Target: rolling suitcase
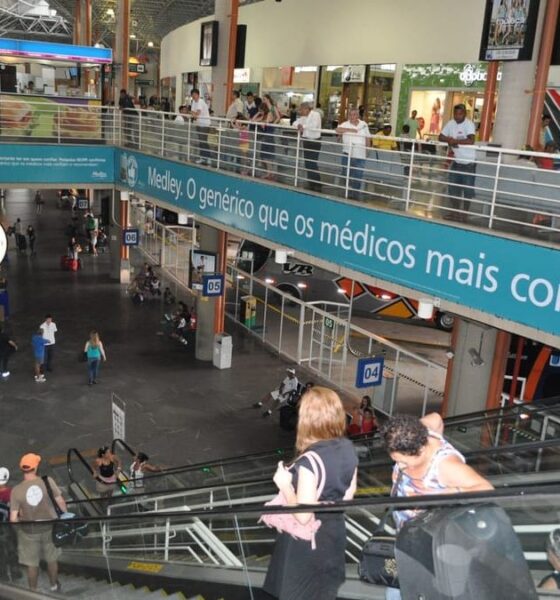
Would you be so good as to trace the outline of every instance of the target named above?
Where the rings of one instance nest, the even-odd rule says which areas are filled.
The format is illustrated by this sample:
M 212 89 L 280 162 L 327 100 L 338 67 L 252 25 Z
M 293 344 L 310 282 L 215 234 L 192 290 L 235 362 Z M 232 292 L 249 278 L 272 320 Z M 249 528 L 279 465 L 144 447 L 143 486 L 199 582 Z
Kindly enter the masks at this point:
M 68 260 L 69 270 L 72 271 L 77 272 L 80 266 L 80 264 L 79 259 L 74 259 L 72 258 Z
M 279 423 L 281 428 L 287 431 L 294 431 L 297 426 L 298 415 L 297 408 L 289 404 L 286 404 L 280 408 L 279 413 Z
M 427 511 L 404 525 L 398 536 L 395 550 L 402 600 L 534 600 L 538 598 L 520 543 L 508 517 L 503 509 L 490 503 Z

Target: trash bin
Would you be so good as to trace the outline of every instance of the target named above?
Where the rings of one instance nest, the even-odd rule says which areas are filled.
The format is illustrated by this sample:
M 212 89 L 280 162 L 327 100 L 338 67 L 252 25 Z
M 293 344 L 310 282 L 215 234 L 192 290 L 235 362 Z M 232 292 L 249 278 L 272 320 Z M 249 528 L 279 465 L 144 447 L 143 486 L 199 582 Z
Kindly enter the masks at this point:
M 231 368 L 232 354 L 232 339 L 230 335 L 225 333 L 220 333 L 214 335 L 213 358 L 213 365 L 220 369 L 224 369 Z
M 240 320 L 247 328 L 252 329 L 255 327 L 256 323 L 257 299 L 254 296 L 249 295 L 241 297 L 240 308 Z

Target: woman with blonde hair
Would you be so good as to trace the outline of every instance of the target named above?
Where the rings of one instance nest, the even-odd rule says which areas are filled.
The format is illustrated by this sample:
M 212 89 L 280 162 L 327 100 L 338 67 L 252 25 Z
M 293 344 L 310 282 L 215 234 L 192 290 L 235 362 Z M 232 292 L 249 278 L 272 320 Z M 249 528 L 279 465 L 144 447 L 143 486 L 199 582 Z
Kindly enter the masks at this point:
M 289 505 L 314 504 L 352 499 L 356 489 L 358 460 L 351 442 L 345 438 L 346 416 L 341 400 L 333 390 L 316 386 L 305 392 L 300 402 L 296 442 L 297 457 L 293 464 L 286 466 L 281 461 L 274 476 L 275 483 Z M 339 588 L 345 580 L 345 557 L 346 535 L 343 512 L 316 514 L 321 524 L 315 535 L 315 550 L 309 541 L 295 538 L 288 533 L 280 533 L 276 541 L 263 589 L 280 600 L 335 600 Z M 314 512 L 294 513 L 295 518 L 302 526 L 310 523 L 314 517 Z M 324 467 L 322 481 L 315 475 L 317 456 Z
M 84 348 L 84 353 L 87 359 L 89 379 L 89 384 L 90 386 L 97 383 L 97 379 L 99 368 L 99 364 L 101 360 L 106 361 L 106 356 L 103 344 L 100 339 L 98 332 L 96 330 L 92 330 Z

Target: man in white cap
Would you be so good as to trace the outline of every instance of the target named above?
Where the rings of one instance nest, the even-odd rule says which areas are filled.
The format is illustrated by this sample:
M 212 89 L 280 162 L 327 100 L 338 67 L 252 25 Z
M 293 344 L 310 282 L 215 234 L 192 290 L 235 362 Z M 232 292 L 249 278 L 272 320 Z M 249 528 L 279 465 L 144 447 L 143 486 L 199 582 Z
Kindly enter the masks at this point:
M 28 453 L 21 458 L 20 465 L 24 477 L 23 481 L 13 488 L 11 496 L 10 513 L 10 520 L 13 524 L 20 521 L 41 521 L 57 519 L 57 515 L 50 498 L 44 481 L 38 476 L 37 471 L 42 458 L 38 454 Z M 52 524 L 31 523 L 19 525 L 17 529 L 18 539 L 18 549 L 19 563 L 27 567 L 29 586 L 31 590 L 37 590 L 40 558 L 46 561 L 48 574 L 50 582 L 50 592 L 61 592 L 61 587 L 58 578 L 58 566 L 57 559 L 61 551 L 54 546 L 52 539 Z M 62 512 L 66 512 L 66 504 L 61 492 L 55 482 L 49 477 L 49 482 L 55 501 Z
M 255 408 L 263 407 L 265 402 L 268 402 L 268 407 L 263 413 L 263 418 L 272 415 L 272 407 L 276 402 L 279 408 L 288 402 L 293 393 L 297 391 L 299 387 L 299 382 L 294 368 L 287 368 L 286 370 L 287 374 L 277 390 L 272 391 L 265 399 L 254 404 Z

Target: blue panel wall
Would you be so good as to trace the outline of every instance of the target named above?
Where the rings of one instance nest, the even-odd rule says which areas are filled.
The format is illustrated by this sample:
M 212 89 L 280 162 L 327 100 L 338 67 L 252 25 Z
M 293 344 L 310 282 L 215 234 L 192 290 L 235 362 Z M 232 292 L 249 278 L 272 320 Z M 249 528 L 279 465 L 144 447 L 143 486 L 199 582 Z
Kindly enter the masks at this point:
M 357 206 L 225 175 L 137 153 L 117 150 L 115 156 L 117 177 L 124 186 L 228 226 L 340 265 L 399 284 L 556 335 L 560 335 L 560 252 L 549 248 L 409 217 L 379 212 Z
M 107 183 L 108 188 L 114 185 L 114 158 L 115 148 L 106 146 L 19 144 L 0 144 L 0 184 L 37 184 L 41 183 L 46 184 L 98 184 Z

